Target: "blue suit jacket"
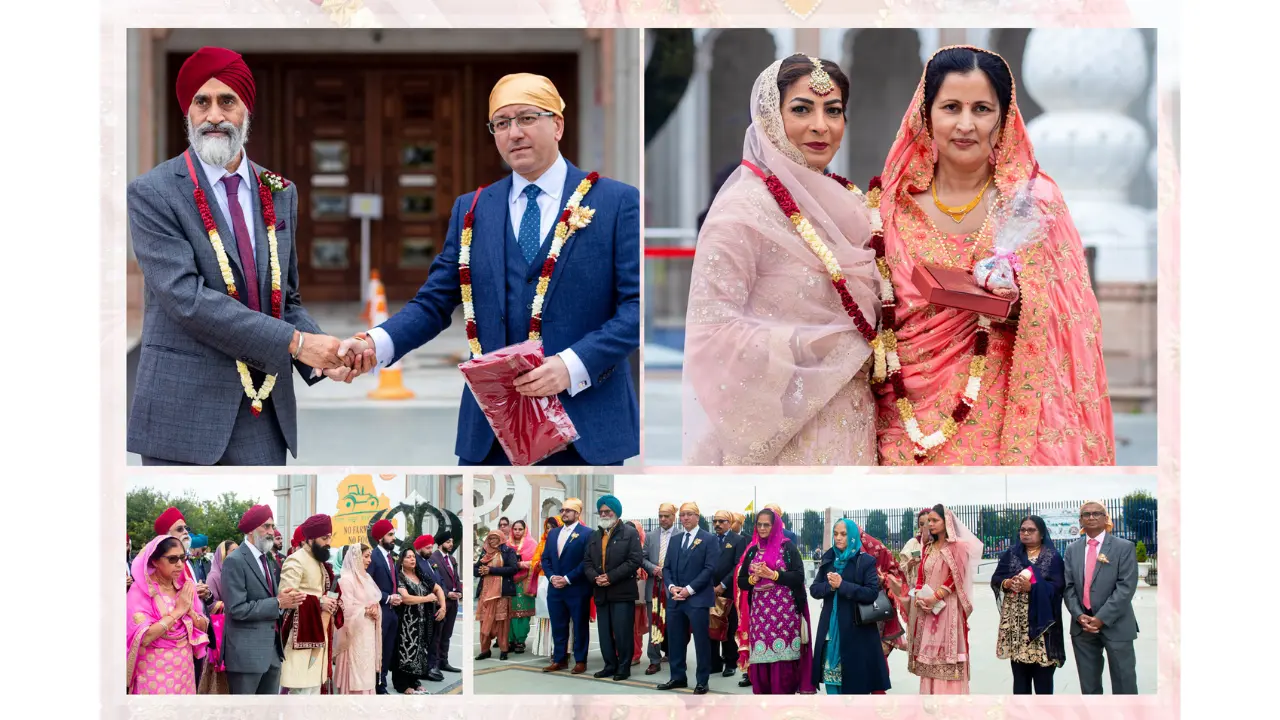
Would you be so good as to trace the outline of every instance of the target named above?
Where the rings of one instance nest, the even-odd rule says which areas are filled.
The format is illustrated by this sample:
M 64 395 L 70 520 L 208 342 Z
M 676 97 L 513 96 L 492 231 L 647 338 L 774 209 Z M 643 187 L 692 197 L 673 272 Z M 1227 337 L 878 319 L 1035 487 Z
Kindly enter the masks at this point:
M 561 553 L 558 548 L 560 533 L 564 531 L 563 527 L 554 528 L 548 535 L 542 558 L 542 574 L 549 578 L 559 575 L 565 577 L 571 585 L 559 590 L 553 585 L 548 588 L 548 594 L 574 594 L 583 596 L 590 595 L 595 584 L 588 581 L 583 572 L 584 560 L 591 532 L 585 526 L 578 524 L 575 528 L 577 538 L 570 537 Z
M 368 572 L 382 592 L 381 602 L 385 605 L 390 594 L 394 592 L 391 572 L 385 561 L 380 548 L 375 547 L 372 551 L 372 560 L 369 565 Z M 384 610 L 384 618 L 388 613 Z
M 638 405 L 630 375 L 628 355 L 639 347 L 640 292 L 639 195 L 637 188 L 601 177 L 581 202 L 596 211 L 590 224 L 573 235 L 563 247 L 544 299 L 542 337 L 547 358 L 571 347 L 590 374 L 592 386 L 571 398 L 566 391 L 559 396 L 581 437 L 574 445 L 581 456 L 592 464 L 616 463 L 639 454 Z M 511 175 L 480 191 L 476 202 L 470 265 L 478 339 L 486 353 L 505 346 L 507 318 L 505 276 Z M 412 300 L 380 327 L 391 337 L 397 359 L 435 338 L 449 323 L 461 300 L 458 260 L 463 218 L 472 203 L 474 192 L 456 198 L 443 250 L 432 263 L 427 280 Z M 492 448 L 495 436 L 468 388 L 464 389 L 459 415 L 455 453 L 468 462 L 482 462 Z M 569 163 L 561 208 L 586 173 Z
M 715 596 L 713 590 L 716 567 L 720 553 L 720 543 L 715 535 L 699 528 L 692 542 L 696 543 L 687 553 L 683 549 L 685 535 L 680 535 L 669 543 L 667 556 L 664 561 L 662 582 L 665 590 L 667 586 L 691 587 L 694 593 L 688 600 L 682 601 L 692 607 L 709 608 L 714 604 Z M 666 593 L 668 606 L 676 602 Z

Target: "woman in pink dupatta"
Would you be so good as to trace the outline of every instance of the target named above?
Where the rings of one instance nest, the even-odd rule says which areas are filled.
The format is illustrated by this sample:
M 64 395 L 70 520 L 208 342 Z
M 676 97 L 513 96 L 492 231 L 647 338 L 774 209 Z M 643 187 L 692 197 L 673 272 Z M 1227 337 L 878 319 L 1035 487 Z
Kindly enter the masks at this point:
M 752 122 L 744 138 L 743 163 L 719 190 L 697 239 L 686 322 L 683 417 L 684 463 L 690 465 L 875 465 L 875 406 L 866 371 L 872 350 L 843 306 L 827 268 L 786 215 L 765 182 L 781 182 L 843 274 L 847 288 L 867 323 L 875 327 L 879 314 L 874 257 L 870 248 L 870 217 L 860 195 L 823 170 L 844 136 L 844 102 L 848 95 L 848 80 L 834 63 L 797 54 L 768 66 L 756 80 L 751 97 Z
M 526 651 L 526 643 L 530 630 L 532 619 L 536 613 L 536 591 L 530 594 L 526 589 L 526 581 L 530 574 L 534 555 L 538 545 L 529 532 L 526 521 L 519 519 L 511 523 L 508 545 L 516 551 L 519 562 L 519 570 L 513 578 L 516 584 L 516 594 L 511 601 L 512 619 L 509 634 L 509 644 L 513 653 L 522 654 Z
M 372 558 L 372 547 L 359 543 L 346 547 L 338 581 L 344 621 L 342 626 L 335 631 L 333 656 L 334 660 L 333 677 L 337 694 L 356 694 L 371 695 L 375 692 L 378 674 L 381 670 L 382 647 L 381 618 L 381 591 L 367 570 Z
M 126 673 L 128 694 L 196 694 L 197 688 L 193 659 L 204 657 L 208 643 L 208 621 L 203 615 L 203 605 L 195 593 L 195 581 L 186 575 L 186 558 L 181 541 L 170 536 L 157 536 L 135 557 L 131 570 L 133 582 L 127 594 L 127 650 Z
M 737 635 L 739 650 L 739 667 L 746 670 L 754 694 L 812 694 L 816 692 L 811 671 L 813 660 L 807 592 L 803 562 L 798 549 L 784 534 L 785 525 L 781 515 L 766 507 L 758 513 L 752 539 L 736 569 L 735 598 L 739 620 Z
M 1057 186 L 1038 166 L 1018 105 L 1012 76 L 1003 58 L 980 48 L 958 46 L 941 49 L 929 60 L 884 166 L 880 207 L 886 255 L 896 303 L 893 318 L 904 388 L 922 437 L 957 426 L 954 436 L 920 456 L 890 382 L 879 386 L 878 438 L 881 465 L 1114 465 L 1115 455 L 1113 421 L 1101 346 L 1102 330 L 1098 303 L 1092 290 L 1081 241 Z M 1045 234 L 1017 251 L 1019 305 L 1016 320 L 992 323 L 978 397 L 963 420 L 953 420 L 966 387 L 979 333 L 976 313 L 927 304 L 911 279 L 918 263 L 972 272 L 975 262 L 992 254 L 995 216 L 1032 176 L 1035 204 L 1052 221 Z
M 968 619 L 972 611 L 973 583 L 983 551 L 982 543 L 944 505 L 936 505 L 930 511 L 927 522 L 928 541 L 910 591 L 908 633 L 908 671 L 920 677 L 920 694 L 968 694 L 971 668 Z M 942 610 L 934 614 L 933 607 L 942 604 Z

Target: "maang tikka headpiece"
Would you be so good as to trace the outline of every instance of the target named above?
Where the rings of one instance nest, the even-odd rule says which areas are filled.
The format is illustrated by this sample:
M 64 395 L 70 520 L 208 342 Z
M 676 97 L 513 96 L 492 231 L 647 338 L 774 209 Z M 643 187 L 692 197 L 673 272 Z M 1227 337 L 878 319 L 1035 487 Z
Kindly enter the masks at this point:
M 809 76 L 809 88 L 816 94 L 820 96 L 826 96 L 835 90 L 835 86 L 830 76 L 823 67 L 821 59 L 809 57 L 815 68 Z

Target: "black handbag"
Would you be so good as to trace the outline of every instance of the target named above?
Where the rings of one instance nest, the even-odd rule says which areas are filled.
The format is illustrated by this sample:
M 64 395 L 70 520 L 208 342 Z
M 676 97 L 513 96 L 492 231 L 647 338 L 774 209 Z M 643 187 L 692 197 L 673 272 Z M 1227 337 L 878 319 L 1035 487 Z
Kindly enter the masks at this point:
M 873 602 L 869 604 L 854 604 L 854 623 L 859 626 L 875 624 L 889 619 L 893 614 L 893 609 L 886 592 L 882 588 Z

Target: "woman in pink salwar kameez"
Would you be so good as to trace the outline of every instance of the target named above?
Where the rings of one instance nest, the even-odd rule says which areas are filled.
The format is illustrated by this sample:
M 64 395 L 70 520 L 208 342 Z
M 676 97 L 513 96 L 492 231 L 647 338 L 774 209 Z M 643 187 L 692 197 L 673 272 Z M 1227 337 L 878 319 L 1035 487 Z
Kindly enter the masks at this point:
M 940 49 L 928 63 L 884 166 L 880 210 L 895 305 L 892 316 L 905 391 L 919 429 L 912 428 L 891 383 L 877 384 L 879 456 L 881 465 L 1112 465 L 1115 461 L 1113 421 L 1101 346 L 1101 321 L 1080 238 L 1057 186 L 1037 164 L 1016 99 L 1013 78 L 1003 58 L 979 48 L 953 47 Z M 911 279 L 918 263 L 972 272 L 975 262 L 992 254 L 995 218 L 1032 176 L 1035 204 L 1050 222 L 1046 231 L 1016 252 L 1016 284 L 1021 297 L 1010 322 L 992 322 L 985 363 L 973 363 L 980 325 L 976 313 L 927 304 Z M 977 366 L 981 385 L 967 416 L 955 422 L 953 416 L 970 381 L 970 365 Z M 938 431 L 951 436 L 939 445 L 918 445 L 911 432 L 926 438 Z
M 195 594 L 195 581 L 186 575 L 186 558 L 181 540 L 168 536 L 157 536 L 134 559 L 131 570 L 133 581 L 127 596 L 127 686 L 129 694 L 197 694 L 194 659 L 206 656 L 208 621 L 204 616 L 201 601 Z
M 945 506 L 937 505 L 928 514 L 926 544 L 910 593 L 908 633 L 908 671 L 920 677 L 920 695 L 968 694 L 971 669 L 968 620 L 973 608 L 972 599 L 973 582 L 983 550 L 982 544 Z M 934 606 L 941 604 L 943 609 L 934 614 Z
M 381 670 L 382 645 L 381 618 L 381 590 L 366 570 L 373 556 L 369 545 L 357 543 L 347 547 L 343 557 L 339 582 L 344 624 L 334 633 L 334 667 L 333 676 L 337 694 L 374 694 L 378 675 Z

